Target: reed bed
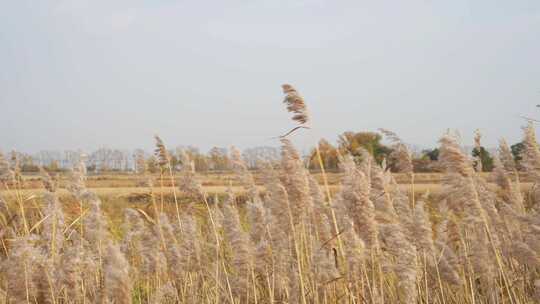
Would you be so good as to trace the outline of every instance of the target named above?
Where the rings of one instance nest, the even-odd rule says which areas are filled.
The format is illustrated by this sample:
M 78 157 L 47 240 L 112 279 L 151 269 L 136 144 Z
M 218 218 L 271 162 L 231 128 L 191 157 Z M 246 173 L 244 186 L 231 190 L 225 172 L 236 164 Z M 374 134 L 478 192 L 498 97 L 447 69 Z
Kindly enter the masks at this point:
M 341 186 L 335 195 L 331 195 L 327 185 L 321 186 L 305 167 L 297 151 L 287 138 L 281 138 L 282 156 L 280 165 L 266 164 L 264 175 L 264 194 L 255 184 L 238 151 L 232 148 L 236 183 L 243 185 L 248 198 L 246 203 L 238 204 L 233 191 L 228 191 L 226 198 L 210 198 L 202 186 L 188 156 L 184 155 L 182 172 L 178 176 L 170 169 L 164 142 L 156 136 L 158 154 L 162 168 L 161 181 L 177 179 L 178 196 L 189 200 L 166 201 L 149 177 L 151 204 L 125 209 L 122 224 L 113 223 L 103 212 L 101 200 L 85 186 L 86 174 L 83 161 L 72 169 L 67 189 L 72 197 L 70 205 L 61 204 L 54 182 L 46 172 L 40 173 L 46 193 L 37 201 L 21 194 L 6 201 L 0 197 L 0 303 L 345 303 L 538 303 L 540 299 L 540 217 L 539 190 L 535 186 L 524 196 L 520 190 L 515 167 L 507 146 L 502 141 L 494 175 L 496 188 L 488 187 L 488 181 L 473 168 L 473 160 L 464 154 L 456 138 L 446 133 L 440 140 L 440 161 L 445 169 L 441 193 L 435 197 L 426 193 L 417 197 L 399 187 L 387 168 L 376 163 L 365 150 L 360 164 L 347 155 L 341 156 Z M 530 124 L 524 130 L 525 149 L 522 164 L 536 184 L 540 181 L 540 152 L 533 129 Z M 4 186 L 18 184 L 18 171 L 0 157 L 0 176 Z M 396 136 L 398 166 L 412 176 L 409 152 Z M 303 125 L 307 120 L 302 116 L 299 122 Z M 10 189 L 17 193 L 20 185 Z

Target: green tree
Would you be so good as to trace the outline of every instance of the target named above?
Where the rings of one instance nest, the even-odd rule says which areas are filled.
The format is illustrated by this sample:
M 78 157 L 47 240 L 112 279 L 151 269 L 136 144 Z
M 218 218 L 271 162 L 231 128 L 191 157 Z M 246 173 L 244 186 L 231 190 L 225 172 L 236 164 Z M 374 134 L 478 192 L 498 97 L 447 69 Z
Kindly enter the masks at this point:
M 437 148 L 433 149 L 426 149 L 422 151 L 423 156 L 427 158 L 432 161 L 437 161 L 439 156 L 439 149 Z
M 482 171 L 487 172 L 488 172 L 492 171 L 494 166 L 493 163 L 493 159 L 490 154 L 484 147 L 479 147 L 481 148 L 474 148 L 472 151 L 472 156 L 476 159 L 480 159 L 482 166 Z M 475 162 L 475 168 L 476 166 L 476 160 Z
M 511 151 L 515 161 L 517 163 L 522 160 L 521 154 L 525 147 L 522 141 L 511 146 Z

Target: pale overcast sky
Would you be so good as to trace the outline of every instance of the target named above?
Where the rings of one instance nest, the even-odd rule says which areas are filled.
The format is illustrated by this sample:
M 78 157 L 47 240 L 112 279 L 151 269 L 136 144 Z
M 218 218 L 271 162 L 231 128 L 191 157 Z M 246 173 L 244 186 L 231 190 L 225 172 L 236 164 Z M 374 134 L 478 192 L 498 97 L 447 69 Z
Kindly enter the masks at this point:
M 306 147 L 322 136 L 334 142 L 337 134 L 347 130 L 375 130 L 381 127 L 395 131 L 408 143 L 432 147 L 447 128 L 458 129 L 471 144 L 473 129 L 483 130 L 485 146 L 493 146 L 501 136 L 513 143 L 521 137 L 522 114 L 540 119 L 540 110 L 534 106 L 540 103 L 540 0 L 369 1 L 281 0 L 219 1 L 127 0 L 123 1 L 79 0 L 0 0 L 0 150 L 36 151 L 42 149 L 88 149 L 104 146 L 119 148 L 152 147 L 152 134 L 159 133 L 169 146 L 192 144 L 205 149 L 234 144 L 240 147 L 277 144 L 270 138 L 288 130 L 293 125 L 282 104 L 281 83 L 291 83 L 303 94 L 312 114 L 314 129 L 294 136 L 299 147 Z

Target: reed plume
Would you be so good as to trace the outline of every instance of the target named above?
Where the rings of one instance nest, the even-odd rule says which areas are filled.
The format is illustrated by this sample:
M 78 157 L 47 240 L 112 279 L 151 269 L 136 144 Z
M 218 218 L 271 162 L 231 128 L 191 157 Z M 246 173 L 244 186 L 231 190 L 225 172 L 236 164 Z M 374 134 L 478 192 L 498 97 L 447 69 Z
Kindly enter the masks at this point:
M 86 187 L 87 171 L 86 165 L 85 163 L 86 155 L 83 154 L 79 156 L 79 160 L 73 167 L 69 173 L 68 177 L 67 190 L 71 192 L 77 199 L 82 199 L 82 197 L 87 191 Z
M 535 129 L 531 121 L 527 126 L 523 127 L 524 137 L 522 142 L 524 146 L 521 154 L 522 160 L 520 163 L 526 171 L 536 179 L 540 179 L 540 149 L 537 142 L 536 138 Z
M 46 205 L 43 214 L 44 215 L 43 230 L 41 235 L 45 244 L 44 249 L 52 255 L 56 255 L 63 247 L 65 238 L 63 234 L 66 228 L 63 210 L 61 208 L 56 194 L 52 193 L 45 193 L 44 197 L 44 201 Z
M 425 209 L 425 203 L 427 196 L 425 193 L 417 202 L 414 209 L 414 224 L 411 230 L 414 241 L 416 248 L 420 253 L 424 253 L 431 259 L 434 255 L 434 240 L 433 231 L 431 226 L 431 222 L 428 214 Z
M 195 167 L 194 163 L 186 152 L 182 150 L 181 153 L 181 161 L 182 165 L 180 175 L 179 189 L 186 194 L 191 197 L 195 199 L 202 199 L 206 197 L 206 194 L 201 184 L 196 175 L 195 171 Z
M 416 247 L 410 243 L 405 236 L 404 232 L 398 224 L 385 224 L 381 226 L 381 234 L 385 250 L 393 257 L 393 262 L 388 263 L 386 267 L 392 270 L 397 276 L 399 281 L 397 285 L 399 294 L 399 297 L 403 303 L 416 303 L 418 295 L 416 288 L 417 271 L 416 268 Z
M 283 84 L 282 86 L 283 92 L 285 95 L 283 102 L 286 106 L 287 111 L 293 114 L 292 120 L 298 123 L 299 125 L 280 137 L 285 137 L 291 134 L 295 131 L 300 128 L 309 128 L 306 126 L 310 119 L 306 104 L 304 100 L 297 91 L 294 87 L 288 84 Z
M 495 182 L 501 189 L 501 194 L 503 201 L 507 204 L 511 205 L 517 211 L 524 212 L 523 196 L 519 188 L 519 184 L 515 184 L 511 181 L 507 170 L 505 170 L 504 166 L 501 162 L 498 157 L 494 157 L 494 167 L 493 174 Z
M 155 147 L 154 153 L 158 161 L 159 166 L 163 168 L 164 167 L 168 166 L 170 163 L 170 155 L 166 148 L 164 143 L 161 138 L 157 135 L 155 135 L 154 138 L 156 142 L 155 144 L 156 148 Z
M 223 228 L 226 240 L 231 248 L 232 254 L 231 265 L 233 269 L 232 278 L 235 283 L 233 286 L 232 291 L 235 298 L 241 299 L 241 302 L 247 301 L 245 295 L 247 294 L 253 265 L 252 256 L 253 250 L 249 241 L 249 236 L 242 228 L 237 209 L 233 206 L 234 200 L 234 195 L 230 192 L 228 199 L 223 208 L 224 217 L 223 220 Z
M 282 145 L 282 160 L 281 162 L 282 172 L 280 176 L 281 181 L 287 192 L 289 198 L 289 202 L 292 213 L 294 223 L 296 224 L 306 220 L 306 217 L 311 211 L 313 203 L 309 191 L 309 183 L 307 174 L 300 156 L 292 144 L 288 139 L 281 139 Z
M 18 237 L 13 240 L 9 257 L 1 263 L 0 269 L 7 280 L 6 282 L 10 297 L 16 303 L 28 303 L 35 302 L 38 297 L 38 285 L 40 282 L 35 279 L 40 279 L 39 270 L 39 263 L 43 258 L 41 251 L 35 246 L 36 236 L 27 236 L 25 237 Z
M 124 236 L 120 247 L 122 252 L 128 257 L 132 256 L 140 252 L 141 248 L 141 239 L 142 235 L 146 228 L 144 222 L 144 221 L 141 217 L 139 212 L 134 209 L 130 208 L 126 208 L 124 211 L 124 222 L 122 227 L 124 232 Z
M 371 184 L 370 198 L 373 202 L 376 209 L 379 215 L 378 216 L 379 219 L 390 217 L 394 219 L 397 215 L 396 211 L 394 207 L 394 203 L 391 194 L 392 193 L 391 186 L 392 177 L 386 172 L 384 172 L 382 168 L 373 161 L 371 164 L 371 177 L 370 186 Z
M 441 146 L 440 144 L 439 160 L 444 167 L 447 173 L 452 174 L 459 174 L 463 176 L 468 177 L 473 176 L 474 172 L 469 158 L 463 153 L 457 142 L 457 139 L 449 134 L 445 134 L 440 140 Z
M 312 224 L 313 229 L 316 231 L 316 234 L 320 242 L 328 244 L 325 245 L 329 246 L 333 245 L 332 238 L 333 238 L 331 224 L 332 220 L 331 211 L 325 200 L 319 185 L 317 181 L 313 176 L 309 176 L 309 184 L 310 194 L 312 199 L 313 205 L 313 211 L 311 216 Z
M 245 163 L 242 158 L 240 151 L 236 147 L 232 146 L 230 150 L 232 165 L 233 169 L 239 178 L 244 188 L 247 190 L 249 198 L 252 202 L 258 201 L 260 200 L 259 191 L 256 186 L 252 175 L 249 171 Z
M 285 94 L 285 98 L 283 102 L 286 104 L 288 111 L 294 114 L 292 119 L 302 125 L 306 124 L 309 120 L 309 116 L 308 114 L 306 105 L 303 98 L 302 98 L 294 87 L 288 84 L 282 85 L 283 93 Z
M 395 168 L 397 172 L 408 173 L 414 172 L 413 171 L 412 157 L 409 150 L 402 140 L 398 137 L 396 133 L 385 129 L 380 128 L 379 131 L 383 134 L 393 143 L 392 147 L 392 151 L 388 157 L 393 161 Z
M 290 274 L 294 247 L 291 243 L 291 237 L 290 233 L 295 225 L 291 224 L 288 212 L 289 208 L 289 198 L 285 187 L 282 185 L 276 172 L 267 164 L 265 167 L 265 187 L 268 191 L 268 195 L 265 199 L 264 204 L 269 212 L 268 221 L 268 232 L 271 250 L 272 250 L 272 279 L 275 293 L 282 297 L 286 294 L 286 290 L 290 284 Z
M 346 173 L 342 181 L 342 189 L 340 193 L 338 204 L 343 204 L 348 207 L 351 213 L 355 228 L 357 232 L 365 243 L 367 248 L 375 250 L 378 248 L 378 224 L 375 218 L 375 208 L 369 197 L 370 187 L 367 179 L 364 173 L 357 169 L 351 157 L 347 156 L 342 164 L 346 171 Z
M 40 176 L 44 187 L 48 192 L 55 192 L 57 187 L 56 184 L 56 183 L 51 177 L 47 171 L 42 167 L 39 168 L 40 172 Z
M 116 244 L 109 243 L 106 249 L 106 253 L 104 259 L 104 285 L 105 287 L 104 296 L 106 303 L 131 304 L 132 302 L 132 298 L 131 294 L 132 290 L 132 283 L 129 276 L 129 265 L 127 261 Z
M 201 237 L 196 221 L 191 214 L 183 214 L 181 218 L 182 225 L 181 230 L 180 255 L 182 259 L 181 264 L 182 269 L 192 272 L 197 271 L 201 269 L 201 253 L 202 249 L 199 240 Z
M 512 152 L 505 139 L 501 139 L 499 142 L 499 146 L 498 150 L 499 154 L 499 158 L 505 170 L 510 173 L 515 173 L 517 168 L 516 167 L 516 163 L 513 156 Z

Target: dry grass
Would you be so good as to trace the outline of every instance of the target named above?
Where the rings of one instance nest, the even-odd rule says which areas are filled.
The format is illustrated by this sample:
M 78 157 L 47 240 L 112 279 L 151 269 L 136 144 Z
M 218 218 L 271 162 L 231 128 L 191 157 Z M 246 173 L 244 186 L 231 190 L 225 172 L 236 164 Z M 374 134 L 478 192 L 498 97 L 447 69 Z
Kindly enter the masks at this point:
M 234 155 L 234 174 L 226 178 L 235 186 L 204 185 L 186 155 L 183 160 L 184 167 L 177 175 L 171 170 L 164 143 L 156 136 L 161 168 L 160 176 L 139 175 L 136 180 L 147 186 L 89 187 L 95 178 L 87 178 L 84 163 L 77 164 L 59 186 L 44 172 L 40 177 L 47 189 L 25 189 L 18 168 L 9 168 L 0 156 L 0 179 L 3 190 L 0 194 L 0 303 L 374 303 L 436 303 L 447 304 L 470 303 L 538 303 L 540 299 L 540 209 L 538 185 L 540 181 L 540 152 L 533 129 L 530 125 L 525 131 L 524 164 L 530 183 L 522 182 L 506 156 L 491 175 L 478 174 L 453 137 L 447 134 L 441 140 L 440 161 L 446 172 L 436 180 L 409 171 L 403 175 L 393 175 L 384 170 L 363 150 L 363 162 L 357 164 L 347 155 L 341 156 L 341 174 L 319 176 L 310 174 L 292 144 L 282 138 L 282 159 L 279 168 L 268 166 L 254 177 L 239 157 Z M 399 161 L 410 162 L 408 151 L 402 149 Z M 403 163 L 403 168 L 411 168 L 410 164 Z
M 76 171 L 71 175 L 68 188 L 50 192 L 43 189 L 11 189 L 2 191 L 2 274 L 0 278 L 3 301 L 48 303 L 88 302 L 141 303 L 222 303 L 264 303 L 275 302 L 304 303 L 383 303 L 533 303 L 537 296 L 538 266 L 538 214 L 516 189 L 505 170 L 496 172 L 496 183 L 490 183 L 462 163 L 464 174 L 449 172 L 441 184 L 415 184 L 416 200 L 407 195 L 411 184 L 396 184 L 394 177 L 382 171 L 373 163 L 356 165 L 344 158 L 344 172 L 339 175 L 340 184 L 328 186 L 333 198 L 330 206 L 317 182 L 303 167 L 293 148 L 287 142 L 281 169 L 265 171 L 262 185 L 255 186 L 248 171 L 236 170 L 235 186 L 191 186 L 191 191 L 179 193 L 178 222 L 171 186 L 89 188 L 85 186 L 84 172 Z M 530 184 L 520 183 L 524 193 L 535 192 Z M 516 198 L 527 209 L 519 209 Z M 431 195 L 418 198 L 429 189 Z

